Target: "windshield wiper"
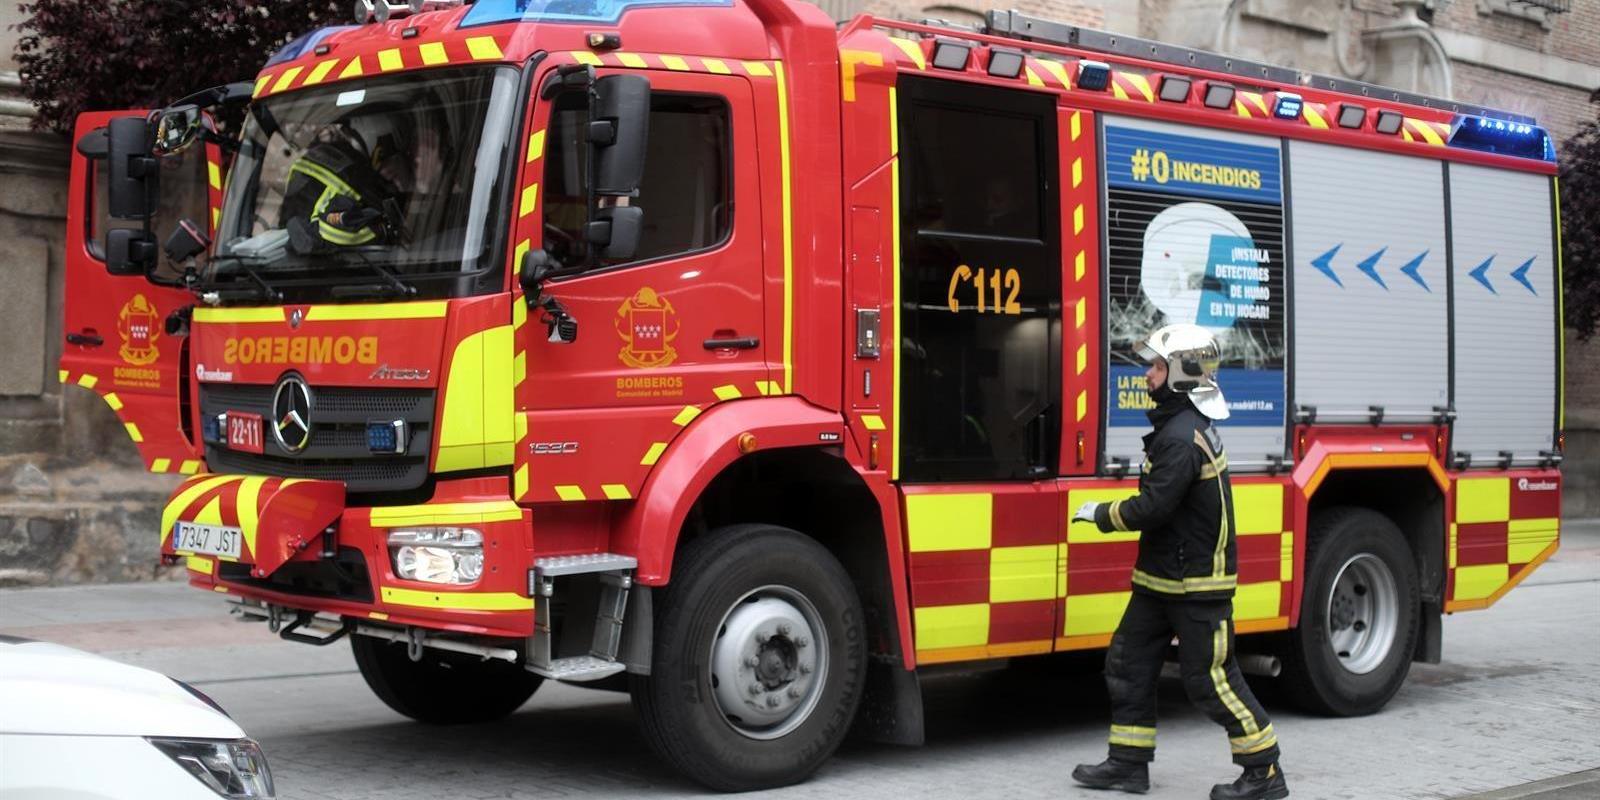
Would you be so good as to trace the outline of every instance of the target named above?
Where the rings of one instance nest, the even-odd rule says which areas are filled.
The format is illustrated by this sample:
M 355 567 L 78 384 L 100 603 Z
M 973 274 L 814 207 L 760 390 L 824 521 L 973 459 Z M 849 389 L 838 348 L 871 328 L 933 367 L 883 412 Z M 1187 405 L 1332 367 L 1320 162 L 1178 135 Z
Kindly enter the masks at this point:
M 200 290 L 203 296 L 208 294 L 215 295 L 218 300 L 241 299 L 256 299 L 272 303 L 282 302 L 283 293 L 265 280 L 258 271 L 251 267 L 244 257 L 235 255 L 219 255 L 212 258 L 211 267 L 214 277 L 219 275 L 224 267 L 234 267 L 250 279 L 255 285 L 249 288 L 209 289 L 200 284 L 193 288 Z
M 403 297 L 410 297 L 417 294 L 417 288 L 402 281 L 394 271 L 368 258 L 360 250 L 336 251 L 336 255 L 344 257 L 335 261 L 340 266 L 354 266 L 366 268 L 385 281 L 380 287 L 369 284 L 347 285 L 336 286 L 332 291 L 335 295 L 352 296 L 367 294 L 381 295 L 393 292 Z

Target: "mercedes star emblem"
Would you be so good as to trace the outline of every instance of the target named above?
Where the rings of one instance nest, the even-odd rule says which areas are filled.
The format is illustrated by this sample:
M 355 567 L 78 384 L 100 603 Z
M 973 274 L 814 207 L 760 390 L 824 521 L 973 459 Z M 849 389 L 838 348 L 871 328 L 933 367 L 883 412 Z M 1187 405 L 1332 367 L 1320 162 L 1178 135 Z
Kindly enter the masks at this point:
M 296 329 L 299 327 L 305 316 L 305 312 L 301 309 L 294 309 L 290 312 L 289 321 L 291 328 Z
M 286 452 L 297 453 L 303 450 L 309 442 L 311 434 L 310 415 L 312 404 L 312 394 L 304 380 L 297 375 L 289 375 L 280 380 L 274 392 L 273 399 L 272 432 L 277 442 Z

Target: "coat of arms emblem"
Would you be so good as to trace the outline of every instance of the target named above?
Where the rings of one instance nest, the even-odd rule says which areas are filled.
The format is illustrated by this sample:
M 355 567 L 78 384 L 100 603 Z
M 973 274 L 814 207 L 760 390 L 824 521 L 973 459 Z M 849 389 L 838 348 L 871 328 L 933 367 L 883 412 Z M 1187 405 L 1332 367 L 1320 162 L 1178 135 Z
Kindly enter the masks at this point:
M 128 365 L 145 366 L 158 361 L 159 353 L 155 343 L 160 334 L 161 326 L 158 311 L 143 294 L 135 294 L 120 310 L 117 321 L 117 330 L 123 342 L 118 354 Z
M 678 333 L 679 326 L 672 304 L 649 287 L 643 287 L 620 306 L 615 321 L 616 329 L 624 344 L 619 353 L 619 359 L 626 365 L 636 368 L 658 368 L 670 365 L 676 358 L 676 351 L 672 344 Z

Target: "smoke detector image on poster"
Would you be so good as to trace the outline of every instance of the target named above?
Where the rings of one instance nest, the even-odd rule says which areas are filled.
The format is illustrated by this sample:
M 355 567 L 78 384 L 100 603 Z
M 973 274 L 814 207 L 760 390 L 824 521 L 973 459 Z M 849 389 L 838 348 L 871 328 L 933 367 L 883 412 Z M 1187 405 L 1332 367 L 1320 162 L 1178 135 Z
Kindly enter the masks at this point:
M 1224 313 L 1215 304 L 1220 297 L 1220 282 L 1213 266 L 1221 255 L 1223 264 L 1233 263 L 1239 250 L 1254 252 L 1255 248 L 1247 226 L 1229 211 L 1209 203 L 1185 202 L 1167 208 L 1153 218 L 1144 232 L 1140 288 L 1150 303 L 1164 314 L 1168 323 L 1182 322 L 1199 324 L 1215 329 L 1226 329 L 1232 326 L 1235 316 Z

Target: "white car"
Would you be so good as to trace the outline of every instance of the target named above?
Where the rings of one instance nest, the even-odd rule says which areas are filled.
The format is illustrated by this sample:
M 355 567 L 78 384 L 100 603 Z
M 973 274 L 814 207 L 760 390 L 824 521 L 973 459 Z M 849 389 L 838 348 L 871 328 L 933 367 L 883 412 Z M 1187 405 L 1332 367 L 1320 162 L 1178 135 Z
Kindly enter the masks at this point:
M 263 752 L 219 706 L 195 689 L 162 674 L 59 645 L 0 635 L 0 800 L 110 799 L 213 800 L 217 798 L 273 798 L 272 780 Z

